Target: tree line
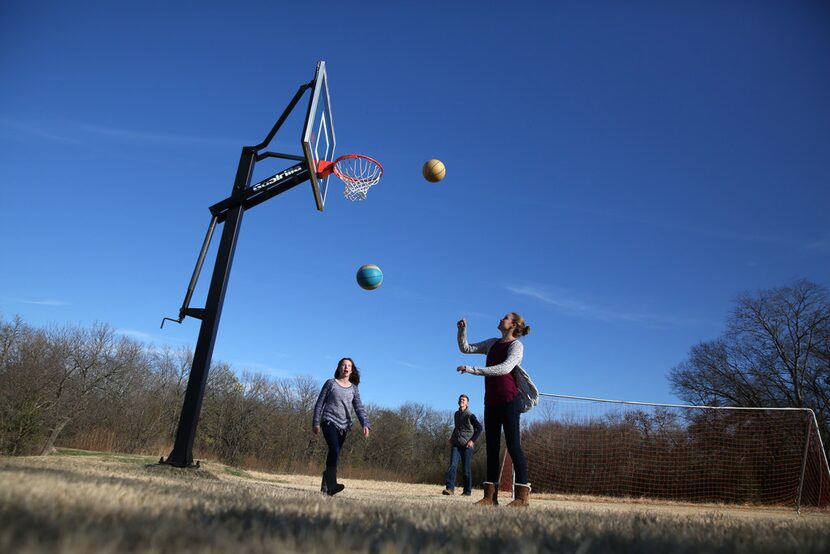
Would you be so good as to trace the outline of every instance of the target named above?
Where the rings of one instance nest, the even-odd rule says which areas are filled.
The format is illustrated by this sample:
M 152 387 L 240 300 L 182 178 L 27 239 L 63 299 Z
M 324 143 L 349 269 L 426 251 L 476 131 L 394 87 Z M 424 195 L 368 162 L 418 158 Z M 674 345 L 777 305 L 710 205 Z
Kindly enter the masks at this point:
M 58 445 L 133 453 L 168 454 L 172 445 L 192 359 L 190 349 L 154 348 L 116 333 L 109 325 L 33 327 L 19 319 L 0 319 L 0 455 L 46 454 Z M 815 412 L 826 454 L 830 445 L 830 297 L 826 288 L 805 279 L 797 279 L 788 285 L 739 295 L 725 323 L 725 331 L 717 338 L 692 346 L 687 359 L 668 371 L 668 380 L 677 397 L 699 405 L 810 408 Z M 310 432 L 311 412 L 322 383 L 308 377 L 281 379 L 232 367 L 221 360 L 211 366 L 194 448 L 196 458 L 214 458 L 232 465 L 286 472 L 317 472 L 325 456 L 325 441 Z M 447 441 L 452 427 L 452 410 L 440 411 L 410 402 L 396 409 L 367 405 L 374 430 L 368 442 L 353 436 L 343 450 L 343 471 L 397 480 L 441 483 L 448 459 Z M 474 481 L 480 483 L 484 474 L 485 455 L 474 456 Z M 484 448 L 483 436 L 476 449 Z
M 0 455 L 45 455 L 58 446 L 167 456 L 172 447 L 192 359 L 191 349 L 154 348 L 119 334 L 106 324 L 36 328 L 19 319 L 0 321 Z M 322 470 L 327 446 L 320 435 L 311 434 L 312 410 L 322 383 L 306 376 L 283 379 L 243 370 L 238 372 L 227 363 L 219 361 L 211 365 L 193 452 L 197 459 L 216 459 L 230 465 L 280 472 L 315 473 Z M 368 441 L 355 434 L 347 441 L 341 454 L 345 473 L 402 481 L 441 483 L 448 461 L 448 441 L 452 428 L 452 410 L 436 410 L 418 403 L 407 403 L 395 409 L 366 405 L 374 431 Z M 479 455 L 474 471 L 483 477 L 484 457 Z

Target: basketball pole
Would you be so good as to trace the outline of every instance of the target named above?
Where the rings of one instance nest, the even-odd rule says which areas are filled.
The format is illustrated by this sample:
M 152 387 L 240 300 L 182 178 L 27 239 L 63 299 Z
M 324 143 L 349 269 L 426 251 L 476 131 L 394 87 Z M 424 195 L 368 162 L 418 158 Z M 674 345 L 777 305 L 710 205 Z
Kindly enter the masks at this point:
M 174 447 L 167 459 L 159 462 L 179 467 L 189 467 L 193 465 L 192 448 L 204 394 L 229 277 L 244 211 L 241 201 L 237 206 L 228 210 L 225 217 L 223 230 L 204 310 L 201 315 L 202 321 L 186 390 Z M 256 152 L 253 148 L 245 147 L 242 152 L 231 198 L 241 200 L 242 194 L 249 185 L 255 162 Z
M 300 164 L 263 182 L 267 186 L 251 188 L 250 183 L 256 161 L 269 157 L 298 160 L 303 157 L 270 152 L 260 153 L 269 143 L 307 89 L 311 87 L 312 83 L 302 85 L 263 142 L 256 146 L 243 147 L 231 195 L 210 208 L 213 217 L 211 229 L 217 220 L 224 225 L 204 309 L 189 308 L 189 302 L 195 282 L 191 280 L 178 320 L 169 318 L 164 319 L 180 323 L 186 315 L 202 320 L 189 376 L 173 449 L 167 458 L 161 457 L 158 463 L 183 468 L 199 468 L 199 462 L 193 463 L 192 450 L 203 400 L 229 277 L 244 211 L 309 179 L 311 169 Z M 198 276 L 209 243 L 210 229 L 193 275 Z

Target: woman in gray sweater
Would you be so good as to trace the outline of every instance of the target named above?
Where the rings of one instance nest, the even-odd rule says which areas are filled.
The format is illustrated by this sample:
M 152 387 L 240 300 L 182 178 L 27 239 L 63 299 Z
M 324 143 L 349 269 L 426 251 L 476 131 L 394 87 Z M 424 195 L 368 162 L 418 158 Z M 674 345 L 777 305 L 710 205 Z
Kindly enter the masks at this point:
M 360 379 L 359 370 L 351 358 L 342 358 L 339 362 L 333 379 L 326 380 L 322 388 L 314 408 L 312 427 L 313 433 L 318 434 L 322 431 L 328 447 L 328 453 L 320 491 L 332 496 L 346 488 L 337 482 L 337 465 L 341 448 L 352 425 L 350 407 L 354 408 L 363 429 L 363 436 L 368 439 L 370 428 L 368 419 L 360 397 L 358 386 Z

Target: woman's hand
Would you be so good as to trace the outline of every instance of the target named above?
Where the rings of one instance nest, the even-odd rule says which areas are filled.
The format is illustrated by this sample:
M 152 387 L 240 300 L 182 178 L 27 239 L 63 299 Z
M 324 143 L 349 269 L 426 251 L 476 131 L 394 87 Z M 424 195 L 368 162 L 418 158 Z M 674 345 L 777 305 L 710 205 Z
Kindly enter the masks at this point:
M 467 372 L 467 366 L 463 366 L 463 365 L 457 367 L 457 371 L 463 374 Z
M 314 434 L 319 434 L 320 430 L 320 426 L 318 425 L 319 426 L 314 426 L 313 425 L 312 430 Z
M 457 323 L 457 325 L 458 329 L 462 329 L 466 328 L 466 320 L 464 319 L 460 319 Z
M 367 427 L 363 427 L 363 436 L 368 439 L 370 433 L 370 429 Z

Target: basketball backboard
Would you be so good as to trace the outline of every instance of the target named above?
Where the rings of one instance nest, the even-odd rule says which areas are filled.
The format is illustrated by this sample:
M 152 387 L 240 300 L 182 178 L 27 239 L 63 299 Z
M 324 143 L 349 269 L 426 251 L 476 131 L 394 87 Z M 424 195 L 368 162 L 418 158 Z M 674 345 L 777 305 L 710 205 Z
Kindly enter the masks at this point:
M 305 157 L 309 167 L 310 179 L 318 210 L 323 211 L 330 175 L 320 178 L 317 173 L 317 169 L 321 161 L 333 162 L 336 142 L 332 118 L 331 107 L 325 67 L 325 62 L 320 61 L 317 65 L 310 101 L 302 137 L 302 144 Z

